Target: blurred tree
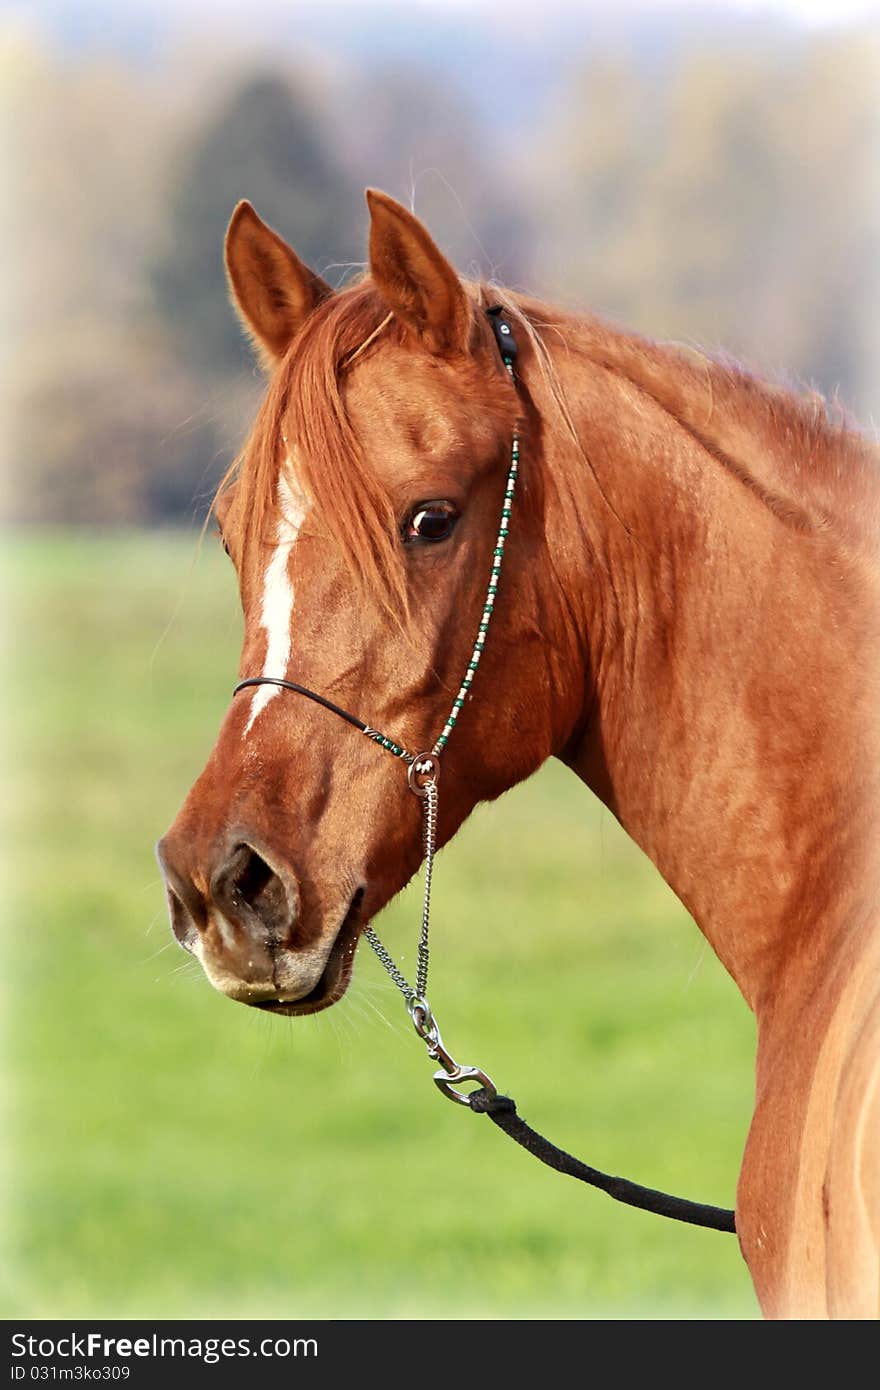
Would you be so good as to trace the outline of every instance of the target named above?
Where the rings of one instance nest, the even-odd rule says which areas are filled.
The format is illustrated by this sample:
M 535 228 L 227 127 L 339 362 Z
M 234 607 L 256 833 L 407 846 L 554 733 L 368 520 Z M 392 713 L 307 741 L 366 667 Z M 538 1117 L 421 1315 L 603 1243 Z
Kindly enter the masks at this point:
M 11 32 L 0 43 L 5 168 L 11 189 L 3 209 L 4 233 L 16 274 L 5 277 L 4 312 L 8 359 L 0 382 L 5 420 L 2 507 L 3 516 L 16 520 L 66 522 L 139 521 L 149 516 L 192 515 L 194 483 L 217 448 L 213 426 L 178 430 L 178 424 L 199 412 L 199 387 L 188 372 L 170 371 L 162 326 L 154 321 L 142 267 L 154 248 L 163 210 L 159 190 L 169 139 L 167 114 L 151 86 L 105 58 L 71 64 L 46 51 L 31 35 Z M 153 506 L 152 479 L 174 469 L 179 477 L 177 496 L 164 510 Z
M 412 63 L 384 64 L 357 74 L 340 90 L 329 117 L 333 122 L 336 143 L 363 208 L 362 189 L 367 184 L 378 186 L 414 210 L 461 272 L 473 278 L 497 277 L 514 284 L 522 274 L 526 256 L 526 218 L 507 170 L 499 165 L 495 143 L 488 139 L 481 117 L 465 94 L 433 73 L 414 68 Z M 365 257 L 367 230 L 364 211 L 358 219 L 358 257 Z
M 2 310 L 7 359 L 0 383 L 7 420 L 3 512 L 14 519 L 134 522 L 192 519 L 244 433 L 262 383 L 225 295 L 221 242 L 233 206 L 244 196 L 334 285 L 365 255 L 364 184 L 376 183 L 415 207 L 465 274 L 491 275 L 593 308 L 655 335 L 725 346 L 763 369 L 790 371 L 842 396 L 866 422 L 880 413 L 876 374 L 880 227 L 877 39 L 868 33 L 743 30 L 743 42 L 724 46 L 704 28 L 702 41 L 610 51 L 603 47 L 569 84 L 555 68 L 550 104 L 529 156 L 522 138 L 499 142 L 484 114 L 461 97 L 459 67 L 417 72 L 410 59 L 354 61 L 332 72 L 313 53 L 309 78 L 248 69 L 226 48 L 220 68 L 198 47 L 147 72 L 111 55 L 52 54 L 31 31 L 0 28 L 0 130 L 8 193 L 1 212 L 10 265 Z
M 116 361 L 69 363 L 65 374 L 56 373 L 50 363 L 44 373 L 31 375 L 21 397 L 10 439 L 16 457 L 28 464 L 11 483 L 6 509 L 18 521 L 86 525 L 129 524 L 173 520 L 190 522 L 204 516 L 220 467 L 228 461 L 232 451 L 222 449 L 223 432 L 200 383 L 166 357 L 152 358 L 145 354 L 136 363 L 130 355 Z
M 0 43 L 6 166 L 14 193 L 4 204 L 4 229 L 18 272 L 8 279 L 4 307 L 6 342 L 16 344 L 1 384 L 7 421 L 1 514 L 12 520 L 107 523 L 192 520 L 203 513 L 212 485 L 235 452 L 254 410 L 261 382 L 226 295 L 221 249 L 225 227 L 236 200 L 245 195 L 317 265 L 350 248 L 358 204 L 316 135 L 317 118 L 293 100 L 280 78 L 241 81 L 219 116 L 193 140 L 181 136 L 180 112 L 162 98 L 161 79 L 139 78 L 110 61 L 63 63 L 28 36 Z M 204 119 L 205 97 L 196 93 L 193 108 Z
M 880 269 L 880 200 L 877 196 L 876 163 L 880 147 L 877 43 L 868 35 L 823 33 L 808 40 L 679 54 L 671 68 L 649 80 L 637 60 L 596 61 L 579 77 L 564 114 L 539 149 L 545 203 L 554 209 L 539 232 L 537 262 L 552 289 L 655 336 L 681 338 L 741 354 L 759 368 L 816 381 L 825 392 L 835 392 L 867 419 L 879 404 L 870 348 Z
M 162 253 L 153 275 L 158 306 L 183 356 L 205 370 L 224 373 L 239 369 L 252 358 L 224 292 L 223 237 L 232 212 L 239 199 L 248 198 L 266 221 L 273 225 L 320 274 L 331 262 L 347 262 L 360 247 L 355 231 L 353 190 L 321 138 L 315 113 L 304 95 L 274 74 L 264 73 L 239 84 L 216 116 L 181 154 L 171 189 Z

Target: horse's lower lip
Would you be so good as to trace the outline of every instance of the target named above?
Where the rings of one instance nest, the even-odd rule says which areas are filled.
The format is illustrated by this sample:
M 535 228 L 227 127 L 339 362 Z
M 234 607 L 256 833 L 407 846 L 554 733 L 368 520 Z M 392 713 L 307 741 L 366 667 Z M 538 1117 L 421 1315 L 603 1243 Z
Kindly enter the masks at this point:
M 360 925 L 360 908 L 364 894 L 363 888 L 359 888 L 353 895 L 328 957 L 323 973 L 317 983 L 308 994 L 295 1001 L 269 1000 L 253 1003 L 253 1007 L 284 1016 L 300 1016 L 317 1012 L 337 1002 L 344 994 L 350 981 Z

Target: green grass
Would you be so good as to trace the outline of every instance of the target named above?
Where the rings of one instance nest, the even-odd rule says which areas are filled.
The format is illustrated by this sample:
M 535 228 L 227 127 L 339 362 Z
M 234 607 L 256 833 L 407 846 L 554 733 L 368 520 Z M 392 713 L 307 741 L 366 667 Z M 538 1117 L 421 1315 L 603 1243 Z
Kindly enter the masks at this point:
M 77 1317 L 754 1317 L 757 1309 L 735 1239 L 633 1212 L 540 1167 L 489 1125 L 439 1098 L 398 996 L 364 947 L 346 1000 L 313 1020 L 276 1020 L 232 1004 L 214 992 L 171 941 L 153 849 L 208 753 L 236 671 L 240 625 L 231 570 L 212 542 L 191 571 L 193 539 L 168 535 L 95 537 L 56 534 L 6 541 L 7 828 L 5 993 L 10 1189 L 5 1290 L 7 1315 Z M 454 1054 L 483 1065 L 548 1136 L 599 1166 L 699 1199 L 730 1205 L 751 1108 L 753 1029 L 746 1007 L 680 905 L 605 810 L 565 769 L 554 764 L 496 805 L 479 810 L 437 862 L 431 996 Z M 416 884 L 380 920 L 383 936 L 411 969 L 419 917 Z

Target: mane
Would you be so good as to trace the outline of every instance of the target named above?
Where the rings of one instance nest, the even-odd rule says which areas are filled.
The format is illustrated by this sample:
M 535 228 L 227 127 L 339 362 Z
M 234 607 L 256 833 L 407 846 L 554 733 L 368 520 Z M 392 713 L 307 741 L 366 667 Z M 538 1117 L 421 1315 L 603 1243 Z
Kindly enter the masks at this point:
M 543 340 L 551 332 L 563 351 L 581 356 L 589 363 L 628 382 L 638 393 L 648 397 L 786 525 L 800 531 L 836 531 L 841 538 L 857 542 L 875 536 L 880 506 L 880 459 L 877 448 L 858 429 L 838 401 L 829 402 L 815 389 L 794 390 L 759 378 L 731 358 L 672 343 L 655 342 L 592 317 L 558 312 L 539 302 L 519 301 Z
M 274 545 L 277 510 L 277 486 L 280 470 L 287 470 L 295 486 L 306 494 L 322 523 L 330 530 L 361 589 L 379 596 L 385 608 L 398 616 L 406 610 L 405 576 L 397 535 L 398 523 L 390 497 L 366 462 L 345 408 L 341 388 L 346 366 L 384 331 L 398 341 L 402 333 L 373 286 L 363 281 L 329 298 L 307 321 L 269 383 L 248 439 L 220 484 L 214 502 L 235 481 L 231 519 L 244 548 Z
M 637 391 L 647 395 L 786 524 L 800 531 L 823 530 L 835 524 L 860 535 L 866 530 L 866 494 L 877 508 L 877 452 L 842 418 L 834 420 L 824 399 L 814 392 L 800 396 L 751 376 L 740 365 L 675 345 L 656 343 L 588 316 L 569 314 L 499 286 L 463 282 L 475 304 L 502 303 L 528 342 L 559 424 L 588 468 L 593 469 L 579 437 L 548 344 L 626 380 Z M 370 281 L 365 279 L 330 297 L 310 316 L 271 380 L 247 441 L 220 484 L 211 508 L 234 481 L 236 485 L 228 524 L 240 537 L 244 549 L 276 543 L 278 477 L 285 468 L 336 541 L 356 583 L 399 622 L 407 617 L 406 573 L 392 498 L 368 464 L 346 411 L 341 388 L 347 367 L 379 339 L 400 343 L 406 334 Z

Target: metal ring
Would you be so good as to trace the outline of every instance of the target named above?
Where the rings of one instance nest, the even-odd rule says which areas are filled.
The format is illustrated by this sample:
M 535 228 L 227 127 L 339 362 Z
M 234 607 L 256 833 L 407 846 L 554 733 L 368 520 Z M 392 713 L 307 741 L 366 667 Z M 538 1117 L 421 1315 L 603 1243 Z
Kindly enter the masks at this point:
M 432 782 L 436 784 L 439 778 L 440 768 L 439 759 L 435 753 L 426 751 L 415 755 L 407 770 L 407 779 L 410 790 L 422 800 L 427 796 L 426 786 Z
M 414 993 L 407 1005 L 413 1025 L 418 1035 L 426 1042 L 432 1043 L 437 1035 L 436 1025 L 429 1004 L 424 997 Z
M 497 1096 L 497 1090 L 494 1084 L 482 1069 L 477 1066 L 457 1066 L 453 1074 L 441 1069 L 434 1073 L 433 1080 L 438 1089 L 449 1099 L 459 1104 L 469 1106 L 469 1093 L 461 1093 L 452 1088 L 463 1083 L 474 1082 L 492 1097 Z

